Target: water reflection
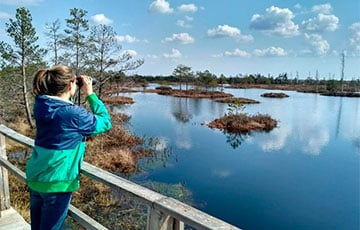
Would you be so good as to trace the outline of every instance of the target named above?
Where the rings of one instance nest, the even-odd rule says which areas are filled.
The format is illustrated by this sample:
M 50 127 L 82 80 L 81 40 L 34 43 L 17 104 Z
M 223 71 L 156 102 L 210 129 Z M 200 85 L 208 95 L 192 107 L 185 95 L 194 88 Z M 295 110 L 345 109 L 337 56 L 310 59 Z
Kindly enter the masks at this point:
M 260 136 L 262 137 L 259 142 L 259 144 L 264 152 L 269 152 L 283 149 L 286 144 L 288 137 L 292 132 L 291 126 L 286 124 L 285 124 L 281 126 L 281 128 L 276 128 L 270 132 L 268 133 L 264 133 L 264 134 Z
M 225 133 L 226 135 L 226 142 L 234 149 L 238 148 L 244 141 L 245 140 L 244 135 L 245 134 L 237 133 Z
M 288 121 L 288 125 L 293 126 L 293 139 L 297 141 L 299 146 L 304 154 L 315 155 L 319 155 L 323 147 L 325 147 L 328 143 L 330 138 L 329 121 L 330 116 L 328 118 L 329 110 L 326 103 L 327 98 L 321 97 L 318 95 L 310 95 L 313 99 L 313 103 L 308 104 L 302 103 L 300 107 L 294 114 L 294 120 L 291 122 Z
M 260 98 L 262 90 L 233 90 L 233 95 L 259 100 L 260 104 L 246 106 L 245 112 L 249 114 L 268 114 L 279 122 L 278 127 L 268 132 L 254 132 L 249 135 L 223 133 L 201 125 L 221 116 L 226 112 L 227 104 L 219 103 L 205 99 L 197 100 L 147 94 L 133 94 L 136 103 L 118 110 L 131 115 L 131 128 L 135 134 L 158 137 L 158 142 L 154 145 L 158 155 L 144 163 L 146 168 L 141 175 L 137 175 L 139 179 L 173 184 L 186 183 L 188 189 L 193 192 L 196 206 L 209 213 L 245 229 L 297 229 L 301 227 L 308 229 L 358 229 L 359 203 L 360 111 L 360 98 L 347 98 L 325 97 L 314 94 L 304 94 L 296 92 L 289 92 L 290 97 L 284 100 Z M 321 213 L 321 221 L 312 214 Z M 238 207 L 236 213 L 231 207 Z M 164 151 L 171 148 L 171 153 Z
M 177 121 L 185 123 L 189 122 L 192 116 L 189 110 L 189 99 L 187 98 L 179 98 L 175 97 L 171 100 L 173 101 L 171 108 L 172 114 L 175 118 Z
M 229 171 L 231 170 L 225 169 L 215 169 L 211 172 L 217 177 L 222 178 L 226 178 L 232 175 L 233 174 Z
M 353 140 L 352 143 L 354 146 L 356 150 L 356 153 L 360 155 L 360 139 L 355 139 L 357 140 Z
M 338 113 L 337 113 L 336 132 L 336 138 L 338 137 L 340 129 L 340 125 L 341 119 L 343 99 L 344 98 L 340 97 L 339 106 Z
M 192 148 L 192 139 L 190 135 L 189 127 L 190 126 L 182 124 L 184 125 L 180 125 L 175 128 L 175 138 L 176 146 L 180 149 L 184 149 L 188 150 Z
M 149 137 L 151 138 L 144 138 L 144 144 L 143 144 L 146 149 L 150 150 L 152 154 L 150 157 L 146 158 L 142 165 L 143 168 L 151 169 L 155 169 L 161 167 L 168 167 L 172 165 L 170 160 L 169 162 L 169 157 L 174 153 L 168 147 L 168 142 L 167 138 Z

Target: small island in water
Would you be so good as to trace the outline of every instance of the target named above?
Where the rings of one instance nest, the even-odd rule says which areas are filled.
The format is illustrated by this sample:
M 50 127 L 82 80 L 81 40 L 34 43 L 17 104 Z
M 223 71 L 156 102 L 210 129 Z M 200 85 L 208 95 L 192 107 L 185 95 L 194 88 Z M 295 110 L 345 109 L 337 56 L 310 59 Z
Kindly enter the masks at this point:
M 209 123 L 208 127 L 212 128 L 216 128 L 226 132 L 233 133 L 248 133 L 252 131 L 270 131 L 277 126 L 277 121 L 272 118 L 266 114 L 249 115 L 242 113 L 240 114 L 226 115 L 220 118 L 214 120 Z

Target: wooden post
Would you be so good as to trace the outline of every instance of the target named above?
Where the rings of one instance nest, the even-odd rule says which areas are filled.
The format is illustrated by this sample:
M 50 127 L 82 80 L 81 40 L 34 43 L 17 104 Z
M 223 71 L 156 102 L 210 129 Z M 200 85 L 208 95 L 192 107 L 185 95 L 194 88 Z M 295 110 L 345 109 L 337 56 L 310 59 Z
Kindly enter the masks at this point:
M 4 211 L 5 210 L 10 208 L 10 197 L 9 188 L 8 177 L 8 173 L 7 169 L 1 166 L 0 169 L 0 211 Z M 6 150 L 6 140 L 4 135 L 0 134 L 0 157 L 4 159 L 7 159 Z M 1 216 L 1 212 L 0 213 Z
M 153 208 L 154 207 L 149 207 L 148 209 L 148 213 L 147 230 L 184 230 L 184 223 L 168 215 L 166 215 L 160 211 Z

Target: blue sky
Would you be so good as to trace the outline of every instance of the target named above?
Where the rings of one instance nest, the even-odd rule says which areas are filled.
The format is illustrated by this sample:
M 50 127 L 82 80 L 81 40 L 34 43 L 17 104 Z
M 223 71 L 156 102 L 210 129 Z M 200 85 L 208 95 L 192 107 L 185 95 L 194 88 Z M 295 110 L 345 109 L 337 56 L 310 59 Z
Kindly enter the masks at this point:
M 360 79 L 360 0 L 349 0 L 345 1 L 333 0 L 323 1 L 285 0 L 211 0 L 207 1 L 195 0 L 85 0 L 60 1 L 56 0 L 0 0 L 0 40 L 10 41 L 5 32 L 5 23 L 15 16 L 17 7 L 25 7 L 30 10 L 39 40 L 40 45 L 45 46 L 45 25 L 59 19 L 63 30 L 65 26 L 65 19 L 70 17 L 70 9 L 79 8 L 88 11 L 87 17 L 90 25 L 101 24 L 111 25 L 117 33 L 123 52 L 130 52 L 135 58 L 143 58 L 146 62 L 134 72 L 146 75 L 170 75 L 178 64 L 188 65 L 194 71 L 209 71 L 218 75 L 234 76 L 240 74 L 261 73 L 259 74 L 276 76 L 287 71 L 289 77 L 314 78 L 317 70 L 321 79 L 341 78 L 341 53 L 345 51 L 345 80 Z

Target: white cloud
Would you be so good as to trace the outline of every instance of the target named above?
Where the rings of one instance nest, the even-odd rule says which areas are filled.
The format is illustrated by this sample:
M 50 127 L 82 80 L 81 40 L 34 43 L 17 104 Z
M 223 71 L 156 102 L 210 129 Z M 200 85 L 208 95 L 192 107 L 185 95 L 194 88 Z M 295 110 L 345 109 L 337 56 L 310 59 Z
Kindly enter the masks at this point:
M 312 6 L 314 7 L 312 7 L 312 12 L 318 13 L 329 14 L 330 14 L 332 10 L 332 6 L 328 3 L 325 4 Z
M 180 58 L 182 55 L 180 51 L 176 49 L 172 49 L 171 53 L 164 53 L 163 55 L 165 58 L 174 59 Z
M 305 19 L 302 23 L 303 28 L 309 31 L 319 32 L 326 31 L 334 31 L 338 28 L 339 20 L 335 15 L 329 15 L 327 14 L 319 13 L 316 17 L 306 20 Z
M 109 25 L 113 23 L 113 21 L 105 16 L 104 14 L 97 14 L 91 17 L 91 18 L 94 23 L 98 25 L 102 24 L 103 25 Z
M 179 6 L 178 9 L 181 12 L 195 12 L 199 9 L 198 8 L 196 5 L 192 4 L 183 4 Z
M 313 50 L 319 55 L 323 55 L 327 54 L 330 48 L 330 46 L 328 42 L 324 39 L 323 39 L 321 35 L 317 34 L 309 34 L 305 33 L 304 35 L 305 37 L 305 41 L 309 44 L 310 44 Z
M 177 20 L 176 25 L 184 28 L 190 28 L 193 26 L 187 23 L 193 21 L 193 17 L 187 16 L 185 16 L 185 20 Z
M 123 51 L 123 54 L 126 54 L 132 57 L 137 56 L 137 52 L 134 50 L 127 50 Z
M 215 29 L 209 29 L 208 32 L 208 36 L 213 37 L 227 37 L 225 36 L 231 37 L 235 37 L 240 35 L 240 29 L 226 25 L 220 25 Z
M 257 30 L 262 31 L 268 34 L 286 37 L 290 37 L 295 36 L 299 34 L 298 27 L 292 20 L 294 16 L 293 12 L 287 8 L 282 9 L 274 6 L 270 6 L 272 7 L 266 9 L 266 14 L 262 15 L 256 14 L 252 16 L 250 24 L 250 28 Z
M 360 22 L 355 22 L 357 23 L 354 23 L 349 27 L 350 31 L 350 36 L 349 40 L 350 42 L 350 46 L 354 52 L 355 55 L 360 55 Z
M 192 37 L 187 33 L 181 33 L 177 34 L 173 34 L 172 37 L 166 37 L 163 42 L 178 42 L 182 44 L 187 44 L 194 43 L 194 38 Z
M 137 39 L 135 39 L 137 38 L 129 35 L 117 35 L 116 38 L 118 42 L 133 43 L 137 41 L 139 40 Z
M 173 13 L 174 10 L 171 8 L 169 2 L 168 2 L 165 0 L 155 0 L 150 4 L 149 9 L 150 12 L 163 13 Z
M 185 19 L 188 21 L 193 21 L 194 18 L 190 16 L 185 16 Z
M 241 50 L 237 48 L 233 51 L 226 51 L 224 54 L 224 56 L 239 57 L 247 57 L 252 56 L 249 53 L 243 50 Z
M 297 9 L 301 9 L 302 8 L 301 4 L 298 3 L 294 5 L 294 8 Z
M 188 24 L 183 20 L 177 20 L 176 25 L 184 28 L 189 28 L 192 26 Z
M 236 38 L 236 39 L 244 41 L 252 41 L 253 39 L 254 38 L 250 35 L 242 35 L 240 29 L 236 28 L 237 27 L 232 27 L 228 25 L 218 25 L 218 27 L 213 29 L 209 29 L 207 32 L 208 36 L 211 37 L 215 38 L 228 37 Z
M 1 0 L 0 3 L 6 5 L 16 5 L 14 6 L 18 5 L 21 6 L 32 5 L 36 5 L 44 0 Z
M 286 56 L 287 54 L 285 50 L 283 48 L 279 47 L 270 47 L 265 49 L 259 50 L 261 49 L 255 49 L 253 52 L 254 55 L 257 56 Z

